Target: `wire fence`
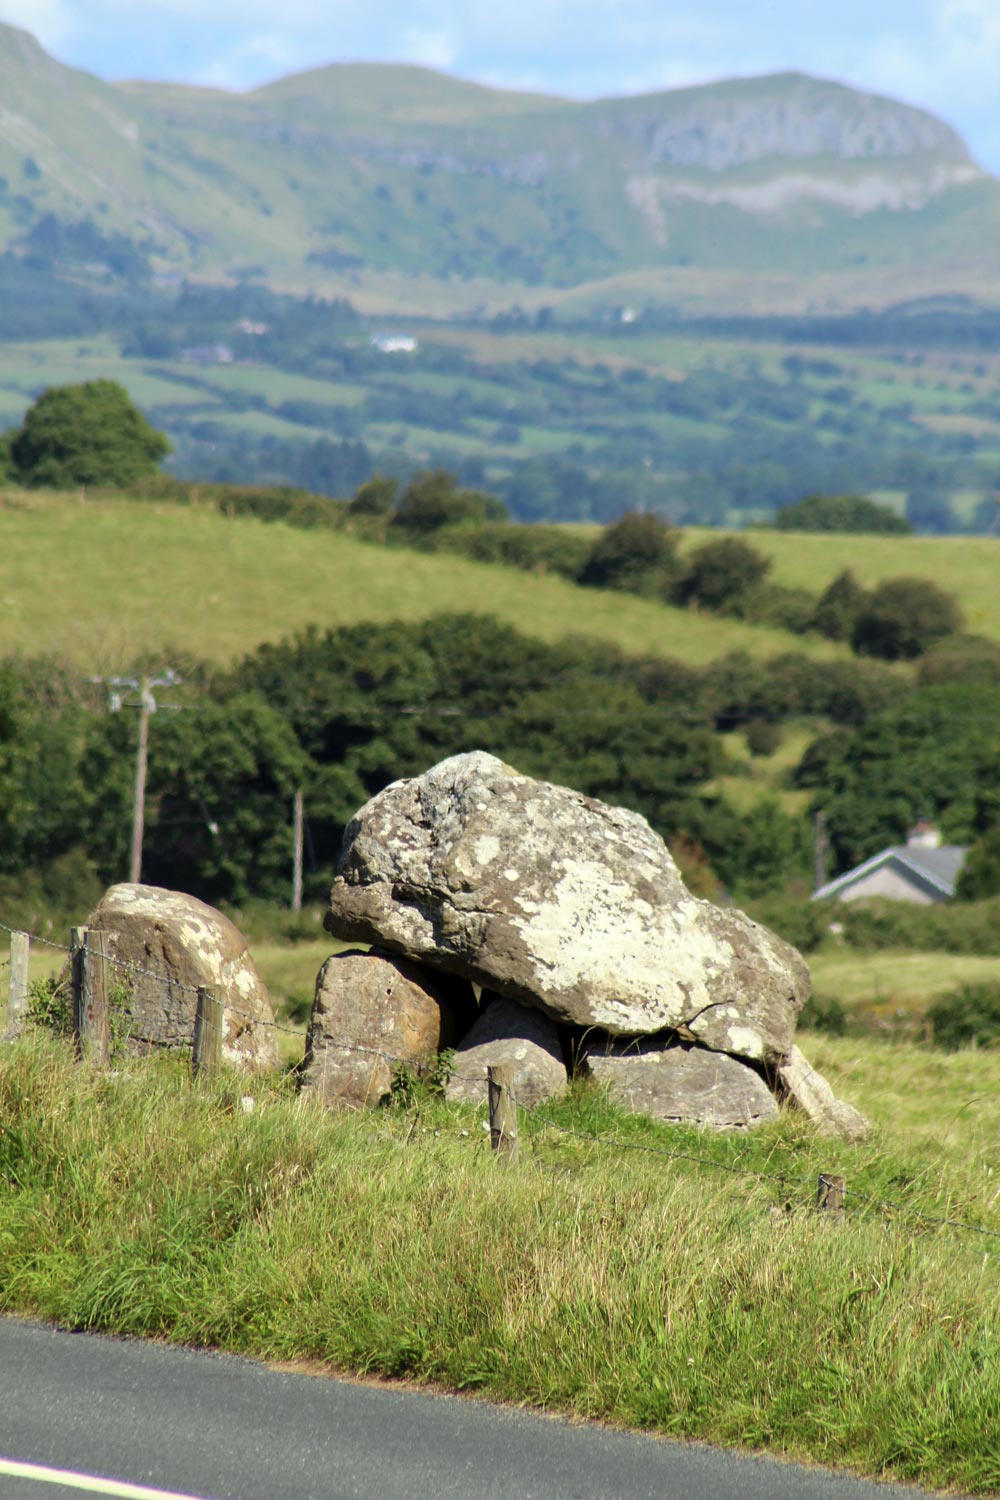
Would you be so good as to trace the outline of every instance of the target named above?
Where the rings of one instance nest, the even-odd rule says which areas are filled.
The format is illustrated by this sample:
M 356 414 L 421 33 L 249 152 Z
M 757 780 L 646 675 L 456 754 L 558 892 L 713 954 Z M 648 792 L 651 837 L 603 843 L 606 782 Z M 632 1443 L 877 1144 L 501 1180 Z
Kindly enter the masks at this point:
M 12 948 L 0 967 L 11 971 L 6 1032 L 0 1025 L 0 1040 L 14 1041 L 26 1025 L 58 1023 L 55 1029 L 70 1030 L 69 993 L 73 995 L 72 1026 L 79 1058 L 107 1064 L 166 1050 L 192 1053 L 195 1072 L 212 1072 L 227 1054 L 230 1061 L 268 1060 L 260 1038 L 282 1033 L 304 1044 L 304 1030 L 248 1008 L 233 993 L 223 994 L 219 986 L 194 985 L 162 971 L 113 955 L 102 942 L 93 957 L 87 929 L 76 929 L 71 946 L 0 923 L 0 932 L 9 935 Z M 946 1214 L 933 1214 L 904 1202 L 864 1193 L 847 1185 L 842 1175 L 823 1172 L 809 1182 L 789 1172 L 767 1170 L 642 1140 L 604 1134 L 568 1125 L 517 1095 L 512 1071 L 488 1068 L 466 1075 L 449 1066 L 439 1069 L 438 1081 L 473 1085 L 490 1103 L 493 1128 L 491 1076 L 502 1071 L 497 1090 L 510 1107 L 513 1124 L 502 1128 L 515 1135 L 517 1117 L 524 1114 L 534 1122 L 536 1142 L 548 1132 L 612 1153 L 638 1153 L 645 1157 L 780 1187 L 785 1197 L 838 1212 L 855 1207 L 930 1228 L 947 1228 L 1000 1242 L 1000 1230 Z M 326 1066 L 346 1057 L 358 1057 L 383 1066 L 394 1081 L 404 1082 L 423 1071 L 420 1059 L 343 1038 L 320 1049 Z M 45 1001 L 28 1000 L 27 955 L 31 943 L 65 954 L 63 974 L 47 995 L 51 1013 L 45 1015 Z M 100 964 L 129 981 L 149 980 L 159 987 L 160 1008 L 127 986 L 116 994 L 99 975 Z M 189 996 L 183 1016 L 171 1016 L 171 993 Z M 316 1097 L 323 1098 L 322 1071 Z M 379 1087 L 372 1103 L 387 1091 Z M 172 1020 L 163 1036 L 163 1020 Z

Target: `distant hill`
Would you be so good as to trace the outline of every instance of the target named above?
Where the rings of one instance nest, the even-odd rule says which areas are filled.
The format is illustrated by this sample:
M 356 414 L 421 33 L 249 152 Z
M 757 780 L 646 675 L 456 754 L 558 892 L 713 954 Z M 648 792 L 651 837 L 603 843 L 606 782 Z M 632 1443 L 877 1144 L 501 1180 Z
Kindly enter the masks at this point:
M 1000 184 L 979 168 L 953 129 L 925 111 L 796 73 L 733 81 L 640 97 L 583 103 L 487 88 L 411 66 L 344 64 L 299 74 L 246 94 L 159 84 L 109 84 L 55 62 L 27 32 L 0 25 L 0 246 L 80 275 L 120 274 L 127 244 L 158 278 L 261 279 L 277 287 L 351 295 L 361 306 L 448 312 L 598 299 L 611 305 L 639 298 L 691 308 L 842 309 L 938 292 L 996 298 L 991 289 L 1000 268 Z

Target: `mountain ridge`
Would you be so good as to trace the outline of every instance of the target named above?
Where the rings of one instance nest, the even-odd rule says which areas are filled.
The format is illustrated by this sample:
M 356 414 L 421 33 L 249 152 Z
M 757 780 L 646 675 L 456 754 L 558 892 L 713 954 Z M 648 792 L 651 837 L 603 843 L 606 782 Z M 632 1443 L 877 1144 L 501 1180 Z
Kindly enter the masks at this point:
M 408 64 L 339 63 L 300 72 L 243 93 L 137 81 L 111 84 L 55 61 L 26 31 L 0 24 L 0 244 L 20 255 L 31 249 L 33 230 L 47 214 L 66 224 L 91 219 L 101 233 L 125 235 L 141 248 L 158 274 L 220 280 L 254 274 L 284 289 L 357 296 L 390 284 L 405 312 L 408 276 L 435 287 L 442 306 L 478 290 L 488 302 L 526 300 L 636 274 L 654 281 L 669 269 L 674 297 L 701 274 L 753 279 L 777 273 L 808 280 L 823 272 L 849 283 L 861 273 L 933 273 L 942 292 L 969 290 L 969 246 L 982 247 L 992 272 L 1000 222 L 1000 185 L 977 164 L 953 128 L 926 110 L 806 74 L 782 73 L 587 102 L 497 89 Z

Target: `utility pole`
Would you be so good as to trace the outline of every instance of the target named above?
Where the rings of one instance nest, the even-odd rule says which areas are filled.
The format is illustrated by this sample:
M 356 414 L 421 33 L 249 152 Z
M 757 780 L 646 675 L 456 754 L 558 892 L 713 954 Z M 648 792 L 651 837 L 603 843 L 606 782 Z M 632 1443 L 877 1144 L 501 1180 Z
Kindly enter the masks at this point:
M 826 882 L 826 858 L 828 847 L 828 842 L 825 829 L 825 814 L 821 811 L 817 811 L 814 818 L 814 890 L 819 890 Z
M 293 912 L 300 912 L 302 903 L 303 863 L 303 843 L 304 799 L 303 792 L 300 787 L 295 793 L 294 804 L 294 845 L 293 868 L 292 907 Z
M 136 678 L 113 677 L 106 679 L 94 678 L 95 682 L 103 681 L 109 691 L 109 705 L 112 712 L 120 712 L 124 706 L 139 708 L 138 746 L 134 782 L 133 810 L 129 878 L 129 883 L 139 883 L 141 879 L 142 853 L 150 716 L 158 710 L 153 688 L 178 686 L 183 680 L 169 667 L 163 676 L 152 678 L 146 675 Z M 123 689 L 138 693 L 138 702 L 125 703 L 122 696 Z
M 156 710 L 156 704 L 150 689 L 149 680 L 144 676 L 140 681 L 138 746 L 134 788 L 133 815 L 129 883 L 139 883 L 141 876 L 142 850 L 144 823 L 145 790 L 147 770 L 149 722 L 150 716 Z

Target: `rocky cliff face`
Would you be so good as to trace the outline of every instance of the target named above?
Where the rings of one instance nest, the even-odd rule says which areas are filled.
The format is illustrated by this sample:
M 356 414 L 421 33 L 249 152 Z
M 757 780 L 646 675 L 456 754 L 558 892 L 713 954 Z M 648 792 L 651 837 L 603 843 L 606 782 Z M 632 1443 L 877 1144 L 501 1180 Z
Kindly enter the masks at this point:
M 813 157 L 842 162 L 896 161 L 929 152 L 963 168 L 976 170 L 959 136 L 948 125 L 924 111 L 832 83 L 792 74 L 751 80 L 729 82 L 596 106 L 591 125 L 602 135 L 623 142 L 648 162 L 714 174 L 777 158 L 800 162 Z

